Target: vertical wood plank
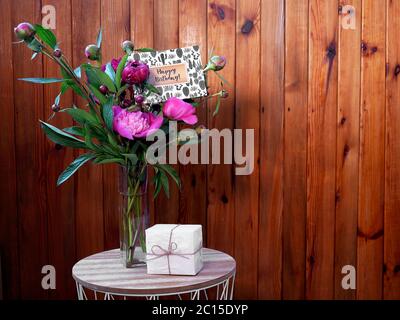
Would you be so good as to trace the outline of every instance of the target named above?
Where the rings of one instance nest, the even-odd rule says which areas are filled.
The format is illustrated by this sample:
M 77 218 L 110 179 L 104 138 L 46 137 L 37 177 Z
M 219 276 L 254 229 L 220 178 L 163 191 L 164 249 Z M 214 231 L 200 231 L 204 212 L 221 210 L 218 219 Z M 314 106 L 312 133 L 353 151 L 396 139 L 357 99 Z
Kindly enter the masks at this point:
M 382 299 L 383 234 L 384 196 L 384 169 L 385 113 L 385 24 L 385 3 L 367 0 L 363 3 L 362 24 L 363 28 L 362 33 L 362 60 L 361 65 L 362 71 L 361 86 L 361 138 L 359 192 L 358 235 L 357 298 L 362 299 Z
M 75 208 L 76 220 L 76 236 L 77 258 L 82 258 L 92 253 L 102 251 L 104 247 L 103 195 L 103 190 L 102 167 L 94 165 L 90 163 L 79 170 L 76 177 L 75 194 L 76 204 Z M 72 0 L 72 20 L 73 62 L 75 67 L 86 61 L 84 50 L 88 44 L 95 43 L 100 24 L 101 2 L 88 0 Z M 80 107 L 84 106 L 82 99 L 76 99 L 75 101 Z
M 74 207 L 74 179 L 67 183 L 61 187 L 56 187 L 56 182 L 59 175 L 73 160 L 73 150 L 69 148 L 57 146 L 46 138 L 46 172 L 47 194 L 48 234 L 48 241 L 49 259 L 48 264 L 55 266 L 57 273 L 57 283 L 56 290 L 50 290 L 50 297 L 54 299 L 59 299 L 74 298 L 76 290 L 74 282 L 70 275 L 70 271 L 75 261 L 75 230 Z M 71 33 L 72 26 L 71 15 L 71 4 L 69 0 L 63 0 L 59 1 L 51 0 L 42 0 L 42 6 L 51 5 L 55 7 L 56 11 L 56 29 L 52 31 L 55 33 L 64 55 L 70 60 L 72 52 Z M 48 119 L 53 113 L 51 109 L 55 98 L 60 93 L 60 85 L 55 84 L 46 86 L 44 92 L 44 119 Z M 61 77 L 58 65 L 44 57 L 44 77 Z M 60 128 L 64 128 L 72 126 L 72 122 L 69 116 L 63 113 L 59 113 L 49 122 Z M 72 92 L 68 92 L 61 97 L 61 107 L 70 107 L 73 102 Z
M 5 15 L 0 21 L 0 68 L 1 72 L 0 91 L 0 100 L 2 104 L 3 130 L 2 137 L 0 140 L 0 182 L 0 208 L 1 206 L 0 223 L 1 228 L 0 235 L 0 244 L 3 278 L 3 299 L 16 299 L 19 295 L 19 275 L 18 218 L 16 198 L 16 167 L 15 142 L 15 131 L 14 98 L 13 71 L 12 42 L 14 40 L 12 20 L 11 1 L 0 1 L 0 11 Z M 17 50 L 23 50 L 20 46 Z
M 282 237 L 283 191 L 283 132 L 284 110 L 284 72 L 285 24 L 284 20 L 285 10 L 284 1 L 275 0 L 261 2 L 261 104 L 260 127 L 260 181 L 260 200 L 259 235 L 259 249 L 258 298 L 265 299 L 280 299 L 282 288 Z
M 351 5 L 355 8 L 356 16 L 356 30 L 339 28 L 338 59 L 339 63 L 338 80 L 338 106 L 337 129 L 336 178 L 336 210 L 335 233 L 335 299 L 355 299 L 355 290 L 344 290 L 341 283 L 344 276 L 341 271 L 343 266 L 348 265 L 356 266 L 357 256 L 357 228 L 358 194 L 359 134 L 360 72 L 361 13 L 361 0 L 341 1 L 340 6 Z M 347 12 L 342 11 L 341 19 L 346 19 Z
M 182 189 L 180 194 L 179 215 L 184 222 L 194 224 L 201 224 L 203 227 L 203 236 L 206 243 L 207 235 L 207 216 L 206 209 L 207 183 L 206 166 L 199 164 L 180 165 L 180 174 L 182 182 Z M 207 54 L 207 0 L 179 0 L 179 46 L 182 47 L 194 45 L 199 45 L 203 64 L 206 64 Z M 205 104 L 197 108 L 196 113 L 199 120 L 196 126 L 201 125 L 207 125 L 207 105 Z
M 101 24 L 103 32 L 103 43 L 102 47 L 103 65 L 112 59 L 121 57 L 124 53 L 121 47 L 122 42 L 130 38 L 130 7 L 129 0 L 101 0 Z M 119 247 L 119 220 L 117 204 L 119 194 L 118 185 L 118 166 L 114 164 L 103 166 L 103 197 L 104 202 L 103 206 L 104 218 L 104 246 L 106 250 Z
M 179 0 L 154 0 L 154 45 L 155 49 L 162 50 L 177 48 L 179 45 Z M 170 182 L 170 197 L 168 200 L 163 191 L 160 193 L 156 201 L 156 223 L 179 223 L 183 222 L 181 217 L 179 215 L 179 191 L 174 182 Z M 179 172 L 179 165 L 174 165 L 173 167 Z
M 31 62 L 32 51 L 23 45 L 13 46 L 14 76 L 15 131 L 16 139 L 16 161 L 18 165 L 17 174 L 17 198 L 19 225 L 19 247 L 21 298 L 26 299 L 42 299 L 48 297 L 48 292 L 41 288 L 41 266 L 48 264 L 47 241 L 46 176 L 45 149 L 46 142 L 44 134 L 39 126 L 38 119 L 43 119 L 43 86 L 16 80 L 25 77 L 41 77 L 43 73 L 42 56 L 38 56 L 36 61 Z M 28 21 L 32 23 L 40 23 L 41 2 L 39 0 L 33 1 L 12 2 L 13 26 L 23 21 Z
M 222 1 L 208 1 L 208 29 L 207 33 L 208 51 L 212 48 L 215 54 L 222 54 L 227 58 L 227 63 L 225 67 L 221 72 L 224 77 L 232 85 L 228 88 L 230 96 L 222 101 L 218 115 L 213 117 L 214 108 L 209 108 L 208 117 L 209 128 L 216 128 L 220 130 L 227 128 L 232 130 L 234 126 L 235 102 L 235 55 L 236 5 L 234 0 L 224 0 Z M 234 212 L 235 208 L 234 187 L 234 169 L 232 165 L 213 165 L 209 164 L 207 170 L 208 195 L 207 220 L 207 243 L 209 247 L 224 251 L 230 254 L 234 254 Z M 220 81 L 215 75 L 209 75 L 208 82 L 210 92 L 215 92 L 219 86 Z M 213 106 L 212 101 L 208 106 Z
M 399 105 L 400 101 L 400 84 L 398 79 L 400 71 L 400 46 L 398 40 L 400 36 L 400 3 L 397 1 L 387 1 L 387 54 L 388 72 L 386 80 L 386 166 L 385 189 L 384 246 L 384 265 L 386 266 L 384 272 L 384 299 L 400 299 L 400 209 L 400 166 L 399 162 L 400 156 L 400 131 L 399 127 L 400 119 Z
M 154 13 L 154 0 L 130 0 L 130 7 L 131 37 L 136 47 L 140 48 L 141 47 L 153 48 L 154 44 L 154 21 L 153 17 Z M 154 173 L 152 169 L 148 169 L 148 175 L 149 182 L 148 187 L 148 192 L 150 219 L 150 225 L 154 224 L 156 219 L 154 195 L 154 186 L 152 182 L 153 181 Z
M 308 0 L 286 0 L 285 32 L 285 97 L 284 170 L 283 239 L 283 254 L 282 299 L 305 299 L 305 269 L 306 235 L 307 197 L 306 193 L 307 179 L 306 169 L 307 149 L 307 99 L 308 61 Z
M 306 297 L 310 299 L 333 299 L 334 289 L 333 281 L 334 275 L 334 239 L 335 205 L 336 126 L 337 96 L 337 38 L 338 16 L 332 14 L 338 10 L 338 1 L 324 1 L 310 0 L 309 11 L 309 77 L 308 100 L 308 145 L 307 150 L 308 154 L 307 169 L 307 226 Z
M 236 115 L 235 124 L 237 129 L 254 129 L 254 170 L 249 176 L 235 176 L 235 256 L 238 266 L 238 275 L 236 283 L 237 297 L 243 299 L 257 298 L 258 247 L 258 225 L 259 203 L 259 143 L 260 77 L 260 1 L 250 1 L 238 0 L 237 4 L 236 64 Z

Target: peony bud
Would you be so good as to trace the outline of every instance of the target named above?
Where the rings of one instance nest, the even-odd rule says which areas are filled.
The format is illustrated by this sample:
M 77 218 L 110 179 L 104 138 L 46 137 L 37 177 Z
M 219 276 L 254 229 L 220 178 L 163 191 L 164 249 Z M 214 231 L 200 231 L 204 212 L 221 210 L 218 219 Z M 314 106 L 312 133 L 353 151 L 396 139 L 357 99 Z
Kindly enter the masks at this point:
M 131 54 L 132 53 L 134 49 L 134 45 L 132 41 L 128 40 L 125 40 L 122 44 L 122 48 L 127 54 Z
M 85 56 L 90 60 L 96 61 L 100 59 L 100 48 L 93 44 L 89 45 L 85 48 Z
M 108 93 L 109 91 L 107 87 L 108 86 L 102 85 L 99 87 L 99 91 L 103 94 L 104 94 L 104 95 Z
M 226 63 L 226 58 L 223 56 L 212 56 L 209 61 L 204 71 L 212 70 L 214 71 L 218 71 L 223 69 Z
M 142 95 L 137 95 L 136 94 L 135 99 L 136 104 L 140 105 L 143 104 L 143 103 L 145 99 Z
M 20 23 L 15 29 L 14 27 L 14 31 L 17 37 L 21 40 L 22 40 L 26 41 L 31 39 L 35 34 L 36 33 L 33 26 L 30 23 L 24 22 L 22 23 Z
M 60 106 L 57 104 L 53 104 L 51 108 L 53 112 L 58 112 L 60 110 Z
M 59 49 L 55 49 L 53 52 L 53 56 L 57 58 L 60 58 L 62 55 L 62 51 Z
M 131 85 L 136 84 L 140 84 L 147 80 L 147 79 L 149 75 L 149 69 L 148 65 L 139 61 L 130 61 L 125 67 L 122 72 L 122 78 L 123 82 Z

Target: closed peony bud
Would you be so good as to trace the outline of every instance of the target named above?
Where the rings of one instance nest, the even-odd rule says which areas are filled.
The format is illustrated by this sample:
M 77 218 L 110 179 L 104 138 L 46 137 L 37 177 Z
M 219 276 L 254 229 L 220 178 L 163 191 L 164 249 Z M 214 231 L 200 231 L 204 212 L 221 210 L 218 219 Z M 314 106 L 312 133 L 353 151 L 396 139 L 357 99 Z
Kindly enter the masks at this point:
M 226 58 L 223 56 L 212 56 L 209 61 L 204 71 L 212 70 L 214 71 L 218 71 L 223 69 L 226 63 Z
M 122 78 L 123 82 L 131 85 L 136 84 L 140 84 L 147 80 L 147 79 L 149 75 L 149 69 L 148 65 L 139 61 L 130 61 L 125 67 L 122 73 Z
M 89 45 L 85 48 L 85 56 L 90 60 L 96 61 L 100 59 L 100 48 L 93 44 Z
M 60 106 L 57 104 L 53 104 L 51 108 L 53 112 L 58 112 L 60 110 Z
M 108 90 L 107 86 L 103 85 L 102 84 L 99 88 L 99 90 L 103 95 L 104 93 L 104 95 L 108 93 L 109 90 Z
M 35 31 L 33 26 L 30 23 L 24 22 L 22 23 L 20 23 L 15 29 L 14 27 L 14 31 L 16 35 L 20 40 L 24 40 L 25 41 L 29 40 L 35 35 Z
M 125 40 L 122 44 L 122 48 L 127 54 L 131 54 L 132 53 L 134 49 L 134 45 L 132 41 L 128 40 Z
M 143 104 L 143 103 L 145 99 L 142 95 L 137 95 L 136 94 L 135 99 L 136 104 L 140 105 Z
M 221 93 L 221 98 L 227 98 L 229 95 L 228 91 L 224 90 L 222 90 Z
M 53 56 L 57 58 L 60 58 L 62 55 L 62 51 L 59 49 L 55 49 L 53 52 Z

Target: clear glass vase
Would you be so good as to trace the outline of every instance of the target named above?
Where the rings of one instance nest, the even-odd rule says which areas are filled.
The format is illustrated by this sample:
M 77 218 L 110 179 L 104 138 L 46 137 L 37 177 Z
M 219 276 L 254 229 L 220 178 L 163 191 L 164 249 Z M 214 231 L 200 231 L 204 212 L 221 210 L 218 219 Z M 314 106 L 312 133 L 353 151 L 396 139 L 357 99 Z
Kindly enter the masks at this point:
M 149 227 L 149 216 L 147 190 L 148 179 L 147 174 L 147 165 L 139 165 L 133 167 L 121 166 L 119 174 L 119 185 L 120 201 L 119 205 L 120 217 L 120 240 L 121 260 L 126 269 L 145 264 L 146 247 L 145 236 L 145 229 Z

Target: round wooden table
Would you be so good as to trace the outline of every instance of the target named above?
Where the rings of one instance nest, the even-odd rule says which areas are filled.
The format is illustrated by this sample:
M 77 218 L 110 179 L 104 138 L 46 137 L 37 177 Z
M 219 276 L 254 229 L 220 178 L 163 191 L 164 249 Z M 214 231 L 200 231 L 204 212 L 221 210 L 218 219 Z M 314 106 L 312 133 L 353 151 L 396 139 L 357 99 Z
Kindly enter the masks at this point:
M 195 276 L 157 275 L 149 275 L 146 271 L 146 266 L 141 266 L 133 268 L 125 268 L 120 261 L 120 250 L 116 249 L 95 254 L 85 258 L 76 263 L 72 269 L 72 274 L 77 286 L 78 300 L 95 299 L 100 299 L 109 300 L 113 299 L 117 296 L 128 297 L 144 297 L 149 300 L 158 300 L 160 296 L 175 296 L 179 299 L 182 299 L 182 295 L 187 295 L 191 300 L 208 299 L 207 291 L 213 287 L 215 292 L 215 299 L 220 300 L 231 300 L 233 296 L 234 284 L 236 268 L 236 262 L 232 257 L 222 252 L 213 249 L 203 248 L 202 251 L 204 266 L 202 270 Z

